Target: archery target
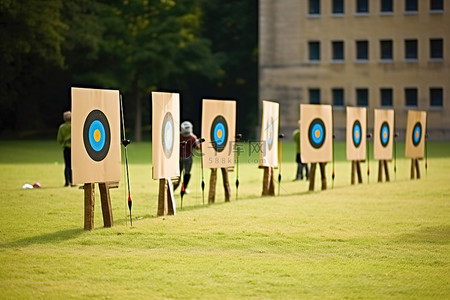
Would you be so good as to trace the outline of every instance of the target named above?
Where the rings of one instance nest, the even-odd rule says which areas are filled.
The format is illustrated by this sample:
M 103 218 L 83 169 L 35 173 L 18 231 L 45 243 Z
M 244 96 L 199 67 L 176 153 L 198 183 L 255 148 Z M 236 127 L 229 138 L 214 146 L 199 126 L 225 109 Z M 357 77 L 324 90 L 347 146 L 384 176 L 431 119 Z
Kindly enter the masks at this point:
M 236 102 L 232 100 L 212 100 L 204 99 L 202 105 L 202 122 L 201 137 L 206 139 L 202 146 L 203 157 L 202 155 L 203 165 L 206 168 L 225 168 L 234 166 L 234 150 L 236 114 Z
M 300 104 L 300 136 L 301 156 L 302 162 L 327 162 L 332 160 L 332 112 L 331 105 L 318 105 Z
M 92 159 L 96 161 L 100 161 L 104 159 L 107 155 L 109 151 L 110 145 L 110 138 L 111 134 L 108 120 L 104 113 L 97 109 L 90 112 L 85 121 L 83 131 L 83 140 L 85 148 L 88 154 Z
M 408 115 L 406 132 L 405 141 L 405 156 L 412 158 L 423 158 L 424 154 L 426 127 L 426 119 L 427 113 L 424 111 L 415 111 L 409 110 Z
M 380 140 L 381 144 L 383 147 L 387 147 L 389 142 L 390 136 L 391 134 L 388 122 L 387 123 L 386 121 L 382 123 L 380 133 Z
M 179 128 L 180 124 L 179 99 L 179 94 L 175 93 L 151 92 L 152 102 L 152 160 L 153 170 L 152 175 L 153 179 L 160 179 L 164 178 L 169 179 L 173 177 L 179 176 L 179 162 L 180 132 Z
M 346 155 L 348 160 L 364 161 L 366 158 L 366 133 L 367 115 L 365 107 L 347 107 L 346 110 L 347 117 L 346 124 Z
M 72 150 L 72 165 L 73 183 L 78 184 L 102 182 L 116 182 L 120 181 L 120 165 L 121 161 L 120 152 L 120 124 L 119 91 L 75 88 L 72 88 L 72 124 L 71 128 Z
M 378 160 L 391 160 L 392 158 L 393 143 L 394 127 L 394 110 L 387 110 L 375 109 L 374 116 L 374 158 Z
M 164 154 L 166 158 L 170 158 L 172 154 L 174 146 L 174 123 L 172 115 L 170 112 L 167 112 L 163 120 L 162 128 L 161 133 L 161 138 L 163 150 Z
M 262 146 L 259 152 L 259 166 L 268 167 L 278 167 L 278 143 L 279 121 L 279 103 L 271 101 L 263 101 L 262 119 L 261 128 L 261 135 L 260 139 Z
M 221 115 L 219 115 L 214 119 L 212 123 L 210 132 L 211 134 L 210 138 L 212 142 L 212 147 L 218 152 L 222 152 L 227 144 L 228 140 L 229 132 L 227 123 L 225 118 Z

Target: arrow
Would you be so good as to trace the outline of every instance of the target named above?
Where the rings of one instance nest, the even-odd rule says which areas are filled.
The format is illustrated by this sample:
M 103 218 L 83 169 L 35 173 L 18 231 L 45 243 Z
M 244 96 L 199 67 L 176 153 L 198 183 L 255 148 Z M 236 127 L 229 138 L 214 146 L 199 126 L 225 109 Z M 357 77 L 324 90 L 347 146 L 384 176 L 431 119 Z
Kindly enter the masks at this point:
M 335 136 L 333 133 L 332 138 L 332 189 L 334 188 L 335 172 L 335 153 L 334 146 Z
M 367 162 L 368 160 L 367 169 L 367 176 L 368 184 L 370 181 L 370 154 L 369 139 L 372 138 L 372 134 L 370 133 L 368 133 L 367 136 L 367 141 L 366 145 L 367 153 Z
M 205 143 L 205 138 L 201 138 L 197 141 L 200 143 L 201 161 L 201 171 L 202 179 L 201 183 L 202 193 L 202 202 L 204 206 L 204 193 L 205 185 L 204 176 L 203 159 L 203 154 L 204 156 L 202 149 L 202 145 L 204 141 Z
M 279 167 L 278 184 L 278 195 L 280 195 L 281 187 L 282 174 L 281 170 L 282 162 L 282 139 L 283 139 L 285 135 L 281 133 L 280 133 L 278 137 L 279 139 L 279 148 L 278 155 Z
M 122 144 L 124 147 L 125 158 L 126 166 L 127 183 L 128 195 L 128 206 L 130 213 L 130 221 L 132 227 L 132 212 L 131 214 L 132 206 L 132 202 L 130 190 L 129 173 L 128 165 L 127 152 L 127 147 L 131 142 L 132 141 L 126 139 L 125 131 L 124 118 L 122 95 L 120 95 L 120 109 L 122 121 L 122 133 L 123 137 Z
M 235 182 L 236 188 L 236 200 L 238 200 L 238 196 L 239 178 L 239 161 L 240 149 L 239 144 L 238 144 L 242 137 L 242 134 L 237 134 L 236 137 L 236 141 L 235 145 L 237 154 L 237 159 L 236 176 L 236 184 Z
M 182 174 L 183 174 L 184 170 L 184 162 L 182 158 L 181 160 L 181 166 L 182 172 L 180 173 L 181 189 L 180 193 L 181 197 L 181 210 L 183 206 L 183 198 L 185 194 L 184 177 Z M 183 141 L 180 143 L 183 148 L 184 146 L 184 157 L 186 157 L 186 147 L 187 141 Z

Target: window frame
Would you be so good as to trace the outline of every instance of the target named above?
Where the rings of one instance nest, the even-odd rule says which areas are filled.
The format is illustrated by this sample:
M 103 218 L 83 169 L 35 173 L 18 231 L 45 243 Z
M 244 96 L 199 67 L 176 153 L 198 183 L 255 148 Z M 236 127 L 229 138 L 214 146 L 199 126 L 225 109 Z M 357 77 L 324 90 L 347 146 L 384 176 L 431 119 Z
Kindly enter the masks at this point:
M 418 108 L 419 100 L 419 91 L 418 87 L 407 86 L 403 88 L 404 94 L 404 107 L 407 108 Z M 414 91 L 415 91 L 415 100 L 416 104 L 414 105 L 409 105 L 408 102 L 407 92 L 409 91 L 409 92 Z
M 394 0 L 381 0 L 380 3 L 380 14 L 385 15 L 392 15 L 393 13 L 394 8 L 393 1 Z M 390 10 L 383 10 L 384 6 L 384 1 L 390 1 Z
M 394 41 L 391 39 L 380 39 L 379 41 L 380 57 L 381 58 L 379 58 L 381 62 L 393 62 L 394 56 Z M 384 58 L 383 55 L 384 54 L 383 49 L 383 43 L 390 43 L 390 57 L 388 58 Z
M 404 14 L 418 14 L 419 6 L 419 0 L 405 0 L 404 3 Z M 411 1 L 415 1 L 415 10 L 411 9 L 408 9 L 408 5 Z
M 416 38 L 408 38 L 404 39 L 404 57 L 405 61 L 410 62 L 417 62 L 418 60 L 419 54 L 418 50 L 419 51 L 418 39 Z M 406 57 L 408 56 L 408 48 L 407 46 L 408 42 L 415 42 L 415 58 Z
M 358 87 L 356 88 L 355 89 L 356 106 L 358 107 L 365 107 L 369 108 L 369 88 L 367 87 Z M 359 103 L 360 97 L 358 96 L 360 96 L 359 92 L 366 92 L 366 105 L 362 105 Z
M 380 107 L 386 108 L 390 108 L 394 107 L 394 89 L 391 87 L 380 87 L 379 92 L 380 90 Z M 391 104 L 389 105 L 387 105 L 383 104 L 383 92 L 386 92 L 384 91 L 389 91 L 390 93 L 390 100 Z
M 308 0 L 308 11 L 307 9 L 308 14 L 306 14 L 310 17 L 320 17 L 321 13 L 321 0 Z M 317 11 L 312 11 L 312 7 L 313 8 L 311 4 L 315 2 L 316 4 L 317 2 Z
M 432 61 L 443 61 L 444 59 L 444 49 L 445 51 L 444 44 L 444 39 L 442 38 L 430 38 L 429 41 L 429 60 Z M 433 51 L 432 42 L 434 41 L 440 41 L 441 43 L 440 48 L 440 52 L 441 56 L 439 57 L 432 57 Z
M 331 43 L 331 62 L 334 63 L 341 63 L 345 61 L 345 41 L 343 40 L 332 40 Z M 341 48 L 342 54 L 342 58 L 335 58 L 335 53 L 336 55 L 335 49 L 335 45 L 338 44 L 339 42 L 342 46 L 342 50 Z
M 435 110 L 442 110 L 444 107 L 444 87 L 440 86 L 430 86 L 428 90 L 429 90 L 429 101 L 428 105 L 430 109 Z M 441 92 L 441 104 L 439 105 L 432 105 L 432 90 L 440 90 Z
M 331 15 L 334 16 L 341 16 L 345 15 L 345 0 L 332 0 L 331 7 Z M 335 12 L 336 5 L 336 1 L 340 1 L 342 4 L 342 11 L 340 12 Z
M 308 62 L 311 63 L 320 63 L 321 59 L 321 42 L 318 40 L 312 40 L 308 41 Z M 317 44 L 318 46 L 317 51 L 317 59 L 312 59 L 312 56 L 313 52 L 311 46 L 312 48 L 313 44 Z
M 308 104 L 321 104 L 321 89 L 319 88 L 308 88 Z M 318 101 L 317 103 L 313 102 L 312 101 L 313 97 L 313 92 L 317 92 Z
M 342 87 L 333 87 L 331 90 L 332 100 L 332 104 L 333 108 L 342 109 L 345 107 L 345 89 Z M 342 104 L 335 104 L 335 92 L 342 92 Z
M 368 15 L 369 15 L 370 11 L 370 5 L 369 0 L 356 0 L 355 3 L 355 15 L 363 16 Z M 366 6 L 366 11 L 362 11 L 360 5 L 363 2 L 365 2 Z
M 437 1 L 435 0 L 430 0 L 429 5 L 429 9 L 430 13 L 443 13 L 444 11 L 444 2 L 443 0 L 439 0 L 441 4 L 441 8 L 433 8 L 433 1 Z
M 369 48 L 369 40 L 355 40 L 355 52 L 356 56 L 355 58 L 356 62 L 368 62 L 370 57 Z M 359 43 L 365 43 L 366 45 L 366 53 L 365 58 L 359 58 Z

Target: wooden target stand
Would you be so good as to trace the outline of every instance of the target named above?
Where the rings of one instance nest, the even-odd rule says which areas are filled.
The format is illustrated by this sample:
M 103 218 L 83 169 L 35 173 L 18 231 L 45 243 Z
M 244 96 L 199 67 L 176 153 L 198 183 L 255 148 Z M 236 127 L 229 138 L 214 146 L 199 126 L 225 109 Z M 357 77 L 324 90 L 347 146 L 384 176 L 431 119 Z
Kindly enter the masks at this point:
M 389 171 L 388 168 L 388 164 L 387 160 L 379 160 L 378 167 L 378 182 L 382 182 L 383 169 L 384 169 L 385 177 L 385 181 L 388 182 L 390 181 Z
M 420 179 L 420 170 L 419 165 L 418 158 L 412 158 L 411 161 L 411 179 L 418 178 L 416 179 Z
M 315 175 L 317 163 L 311 163 L 309 178 L 310 182 L 309 183 L 309 191 L 314 191 L 315 179 Z M 327 189 L 327 185 L 325 172 L 326 162 L 320 162 L 319 164 L 321 176 L 322 185 L 321 188 L 322 190 L 326 190 Z
M 351 172 L 351 183 L 352 185 L 355 184 L 355 178 L 357 175 L 358 179 L 358 183 L 361 184 L 363 183 L 362 179 L 361 170 L 360 161 L 356 160 L 354 160 L 350 163 L 352 163 Z
M 261 166 L 260 169 L 261 167 L 264 171 L 263 180 L 262 192 L 262 196 L 275 196 L 274 176 L 274 168 L 272 167 Z
M 175 215 L 176 213 L 176 208 L 172 181 L 171 179 L 161 178 L 160 177 L 159 181 L 158 208 L 157 213 L 158 216 L 171 215 Z
M 98 184 L 100 192 L 102 212 L 103 216 L 104 227 L 113 227 L 113 218 L 110 197 L 109 188 L 118 188 L 118 183 L 113 183 L 103 182 Z M 95 198 L 95 194 L 94 183 L 85 183 L 83 189 L 84 187 L 84 206 L 85 210 L 84 217 L 84 230 L 92 230 L 94 227 L 94 216 Z
M 210 184 L 209 186 L 208 203 L 210 204 L 215 203 L 216 186 L 217 178 L 217 168 L 211 168 Z M 228 169 L 226 168 L 220 168 L 221 170 L 223 180 L 223 184 L 225 193 L 225 202 L 229 202 L 231 197 L 231 191 L 228 174 Z

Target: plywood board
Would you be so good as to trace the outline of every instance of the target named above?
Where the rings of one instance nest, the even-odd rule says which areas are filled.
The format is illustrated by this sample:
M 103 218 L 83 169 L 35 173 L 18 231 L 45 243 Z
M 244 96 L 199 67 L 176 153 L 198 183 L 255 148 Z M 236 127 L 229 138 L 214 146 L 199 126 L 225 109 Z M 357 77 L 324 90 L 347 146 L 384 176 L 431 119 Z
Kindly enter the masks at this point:
M 300 135 L 301 157 L 303 163 L 326 162 L 332 161 L 332 142 L 333 136 L 332 113 L 332 109 L 331 105 L 322 105 L 300 104 Z
M 390 109 L 388 110 L 378 109 L 374 109 L 374 133 L 373 137 L 374 143 L 374 158 L 377 160 L 392 160 L 393 145 L 394 135 L 394 110 Z
M 408 113 L 406 133 L 405 140 L 405 157 L 414 158 L 423 158 L 424 156 L 426 129 L 427 123 L 426 125 L 427 113 L 424 111 L 417 111 L 409 110 Z
M 203 154 L 203 166 L 206 168 L 225 168 L 234 166 L 234 153 L 235 139 L 236 117 L 236 101 L 232 100 L 216 100 L 204 99 L 202 109 L 202 136 L 205 140 L 202 147 Z
M 79 88 L 72 88 L 72 108 L 71 141 L 71 156 L 73 180 L 73 184 L 78 184 L 104 182 L 119 182 L 121 175 L 121 158 L 120 149 L 121 145 L 120 136 L 120 115 L 119 90 L 113 90 L 91 89 Z
M 180 109 L 179 93 L 152 92 L 152 164 L 153 168 L 152 179 L 169 179 L 180 175 L 179 170 L 180 136 Z
M 347 160 L 362 161 L 366 160 L 366 153 L 367 111 L 365 107 L 349 107 L 349 105 L 346 109 L 347 120 L 346 121 L 346 154 Z
M 279 103 L 271 101 L 263 101 L 262 119 L 260 140 L 261 144 L 259 166 L 270 167 L 278 167 L 278 144 L 279 122 Z

